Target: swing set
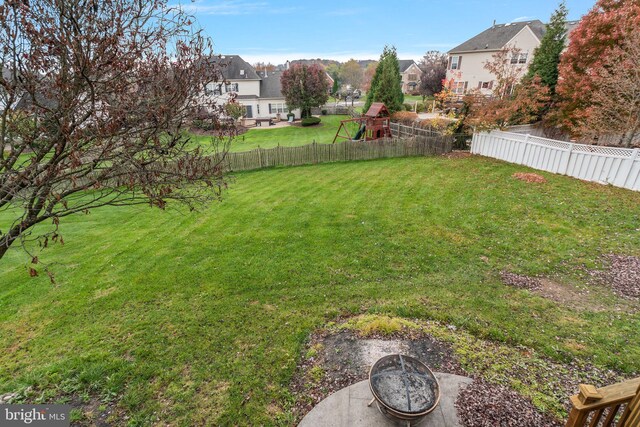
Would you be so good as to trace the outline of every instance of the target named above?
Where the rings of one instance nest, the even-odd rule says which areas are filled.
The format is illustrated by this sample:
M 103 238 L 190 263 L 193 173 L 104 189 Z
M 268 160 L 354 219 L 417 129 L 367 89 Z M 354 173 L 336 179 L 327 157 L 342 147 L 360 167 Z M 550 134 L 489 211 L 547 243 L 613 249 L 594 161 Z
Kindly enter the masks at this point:
M 361 117 L 344 120 L 342 120 L 339 128 L 334 138 L 334 144 L 338 138 L 354 141 L 369 141 L 392 136 L 390 126 L 390 115 L 384 103 L 373 103 L 365 115 Z

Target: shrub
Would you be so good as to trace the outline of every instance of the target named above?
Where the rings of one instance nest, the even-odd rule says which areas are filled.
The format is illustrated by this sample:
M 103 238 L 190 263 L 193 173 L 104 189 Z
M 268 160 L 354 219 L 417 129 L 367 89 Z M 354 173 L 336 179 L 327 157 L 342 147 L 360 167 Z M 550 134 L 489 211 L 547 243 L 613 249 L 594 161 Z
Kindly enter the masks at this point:
M 326 109 L 322 109 L 324 110 L 321 110 L 321 114 L 323 115 L 327 115 L 328 111 Z
M 405 103 L 403 104 L 405 111 L 413 111 L 413 105 L 408 103 Z
M 425 112 L 426 108 L 425 104 L 421 102 L 418 102 L 417 107 L 417 113 Z
M 445 133 L 453 122 L 449 120 L 438 118 L 433 119 L 426 119 L 419 122 L 419 127 L 425 129 L 430 129 L 438 132 Z
M 406 112 L 398 112 L 394 113 L 391 117 L 391 120 L 395 122 L 407 125 L 411 125 L 418 119 L 418 115 L 416 113 L 410 112 L 404 111 Z
M 308 117 L 303 119 L 302 118 L 301 125 L 304 126 L 310 126 L 318 124 L 321 122 L 321 119 L 317 117 Z

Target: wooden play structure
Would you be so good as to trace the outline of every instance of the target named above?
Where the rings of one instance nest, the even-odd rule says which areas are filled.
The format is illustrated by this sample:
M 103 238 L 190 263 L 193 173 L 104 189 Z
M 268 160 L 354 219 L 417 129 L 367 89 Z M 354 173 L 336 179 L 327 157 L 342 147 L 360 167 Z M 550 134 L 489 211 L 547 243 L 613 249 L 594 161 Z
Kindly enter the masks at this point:
M 390 126 L 390 115 L 384 103 L 373 103 L 364 116 L 345 120 L 342 121 L 333 141 L 335 143 L 338 138 L 354 141 L 362 140 L 369 141 L 392 136 Z

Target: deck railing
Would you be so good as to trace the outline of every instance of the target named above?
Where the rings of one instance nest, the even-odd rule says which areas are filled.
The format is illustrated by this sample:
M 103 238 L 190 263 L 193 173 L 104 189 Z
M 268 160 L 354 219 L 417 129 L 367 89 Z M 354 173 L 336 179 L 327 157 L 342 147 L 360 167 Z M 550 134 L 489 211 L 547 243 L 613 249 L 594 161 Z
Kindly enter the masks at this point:
M 640 427 L 640 378 L 631 380 L 597 389 L 593 386 L 580 384 L 580 393 L 570 398 L 572 407 L 565 427 L 594 427 L 598 426 L 607 427 L 615 425 L 617 427 Z

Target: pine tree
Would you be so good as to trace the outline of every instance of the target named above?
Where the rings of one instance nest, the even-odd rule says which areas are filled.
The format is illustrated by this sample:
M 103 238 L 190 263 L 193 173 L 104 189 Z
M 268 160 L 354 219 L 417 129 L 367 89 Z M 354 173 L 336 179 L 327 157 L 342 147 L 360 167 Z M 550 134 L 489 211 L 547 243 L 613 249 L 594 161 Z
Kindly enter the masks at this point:
M 529 78 L 533 78 L 536 74 L 540 77 L 542 84 L 550 88 L 551 93 L 555 93 L 555 87 L 558 80 L 558 65 L 560 61 L 560 56 L 565 46 L 566 34 L 566 28 L 565 24 L 568 11 L 564 0 L 563 0 L 551 16 L 544 35 L 539 46 L 534 50 L 534 57 L 530 65 L 527 76 Z
M 399 68 L 399 64 L 395 47 L 390 48 L 385 46 L 371 83 L 371 87 L 368 93 L 364 108 L 365 113 L 373 102 L 383 102 L 391 113 L 403 110 L 404 94 L 402 93 L 401 78 Z

